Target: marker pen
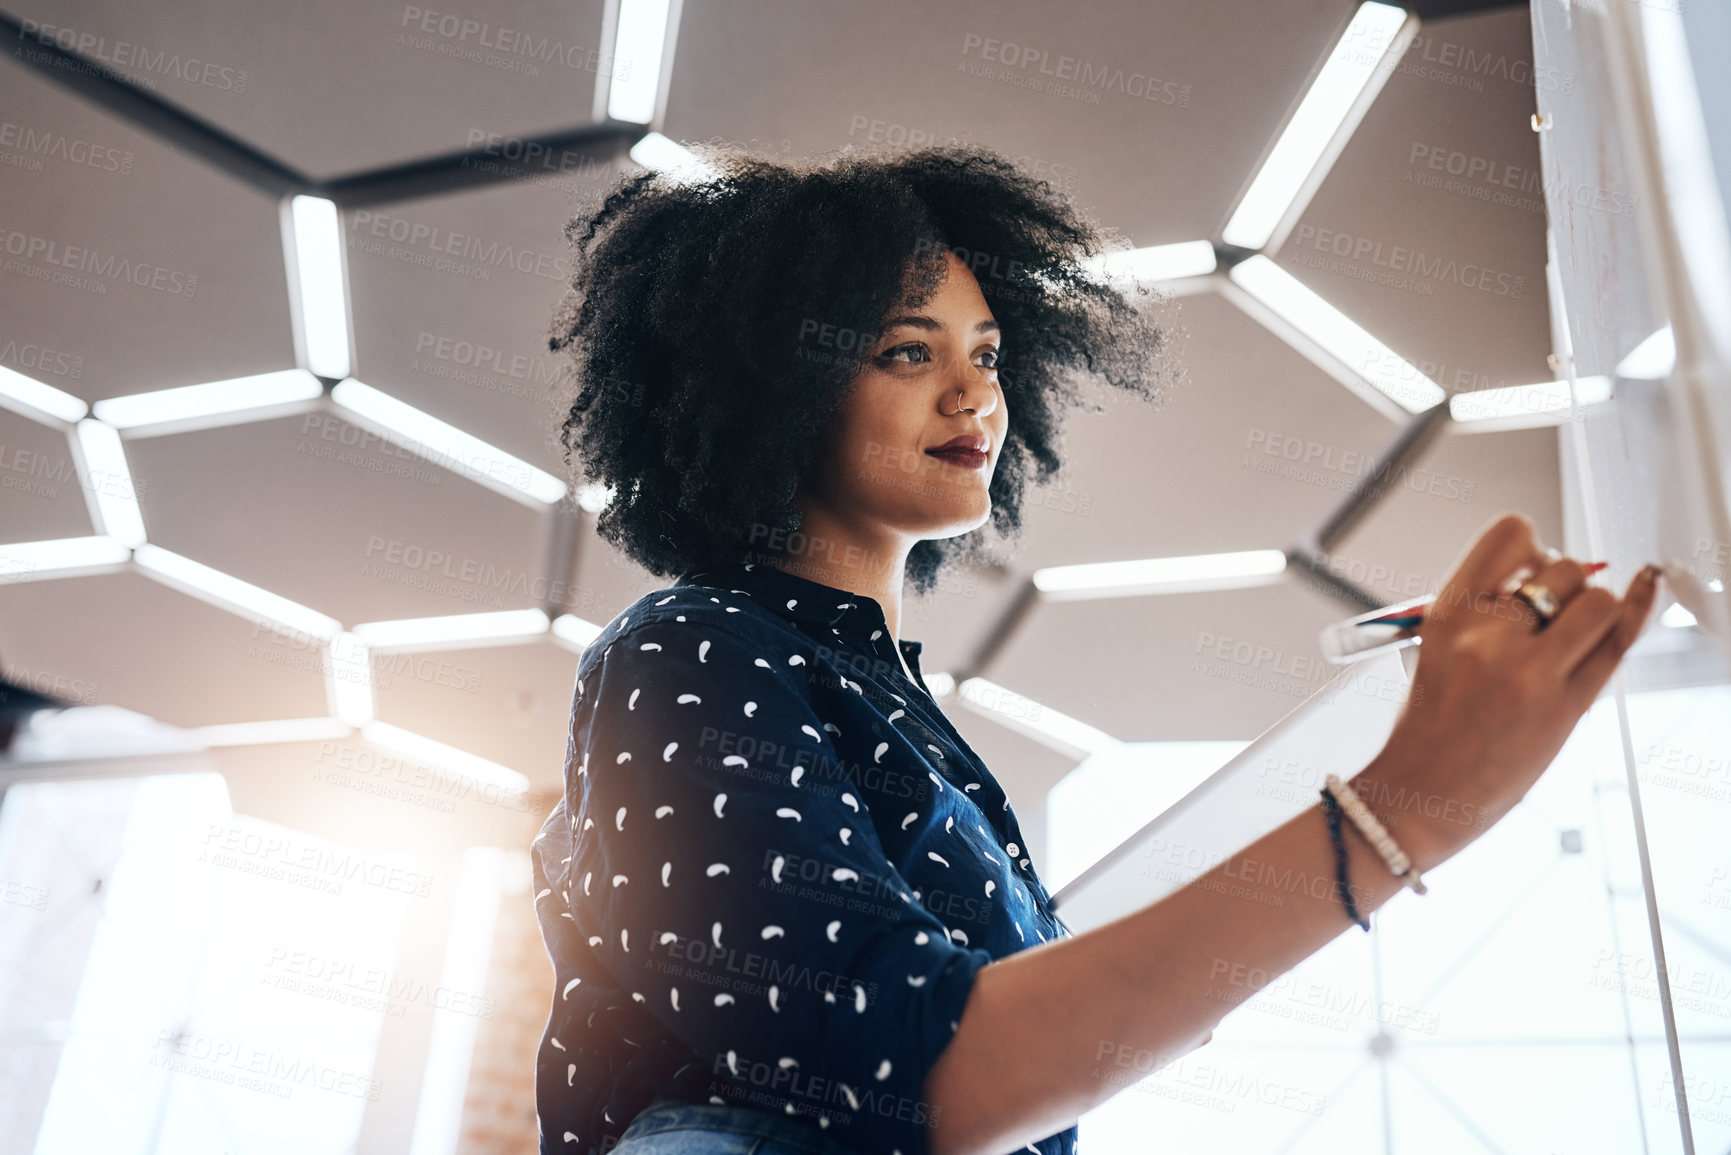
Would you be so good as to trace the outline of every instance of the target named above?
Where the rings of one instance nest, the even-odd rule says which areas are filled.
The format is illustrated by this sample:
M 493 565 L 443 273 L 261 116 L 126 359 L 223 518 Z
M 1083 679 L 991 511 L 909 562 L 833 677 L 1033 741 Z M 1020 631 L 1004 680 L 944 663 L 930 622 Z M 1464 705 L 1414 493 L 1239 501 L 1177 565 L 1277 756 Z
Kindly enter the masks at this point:
M 1389 648 L 1399 648 L 1420 643 L 1417 631 L 1423 620 L 1425 610 L 1435 599 L 1434 594 L 1389 606 L 1332 624 L 1320 632 L 1319 645 L 1325 658 L 1333 664 L 1345 664 L 1365 658 Z M 1586 564 L 1583 569 L 1589 576 L 1605 568 L 1610 563 L 1601 561 Z

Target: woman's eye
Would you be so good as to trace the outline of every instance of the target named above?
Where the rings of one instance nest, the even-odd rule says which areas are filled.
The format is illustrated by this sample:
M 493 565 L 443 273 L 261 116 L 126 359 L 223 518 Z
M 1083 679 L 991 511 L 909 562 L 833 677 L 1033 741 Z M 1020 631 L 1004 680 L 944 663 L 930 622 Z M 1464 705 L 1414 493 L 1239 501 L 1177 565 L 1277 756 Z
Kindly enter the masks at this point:
M 914 342 L 896 346 L 878 355 L 879 360 L 899 360 L 905 363 L 923 363 L 931 360 L 930 352 L 923 343 Z
M 994 348 L 982 351 L 979 355 L 980 359 L 978 363 L 984 368 L 995 369 L 998 367 L 999 355 L 999 351 Z

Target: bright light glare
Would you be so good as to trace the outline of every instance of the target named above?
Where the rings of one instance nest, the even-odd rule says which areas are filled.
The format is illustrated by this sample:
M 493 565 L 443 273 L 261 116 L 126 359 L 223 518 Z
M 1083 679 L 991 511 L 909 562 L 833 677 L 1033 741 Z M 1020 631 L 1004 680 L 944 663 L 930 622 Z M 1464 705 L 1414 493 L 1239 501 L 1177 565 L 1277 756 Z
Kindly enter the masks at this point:
M 301 368 L 281 371 L 142 393 L 98 401 L 93 408 L 95 417 L 117 428 L 126 429 L 318 398 L 323 387 L 314 375 Z
M 29 411 L 22 414 L 35 420 L 41 414 L 70 424 L 82 419 L 88 411 L 87 404 L 76 396 L 0 365 L 0 397 L 24 407 Z
M 719 171 L 688 149 L 660 133 L 651 132 L 639 140 L 629 151 L 630 158 L 643 167 L 663 173 L 678 181 L 697 182 L 718 176 Z
M 1369 384 L 1411 413 L 1423 412 L 1446 399 L 1444 390 L 1292 275 L 1265 256 L 1256 255 L 1233 266 L 1228 276 L 1238 285 Z
M 352 726 L 338 718 L 304 718 L 210 725 L 188 731 L 210 748 L 333 740 L 347 737 L 353 730 Z
M 1633 349 L 1615 368 L 1615 374 L 1620 377 L 1636 380 L 1657 380 L 1668 376 L 1674 368 L 1676 353 L 1673 329 L 1669 324 L 1651 334 Z
M 1217 265 L 1214 247 L 1208 240 L 1198 240 L 1103 254 L 1088 259 L 1085 265 L 1090 271 L 1116 280 L 1162 281 L 1212 273 Z
M 1087 758 L 1050 789 L 1046 802 L 1048 838 L 1047 864 L 1040 866 L 1042 878 L 1053 892 L 1063 888 L 1242 751 L 1248 743 L 1240 741 L 1126 743 Z
M 332 713 L 345 724 L 358 727 L 371 722 L 374 714 L 373 691 L 368 646 L 354 633 L 344 632 L 330 643 L 330 663 L 327 672 L 327 693 Z
M 173 587 L 273 628 L 325 642 L 331 641 L 342 629 L 336 620 L 247 582 L 157 546 L 146 544 L 134 551 L 134 559 L 139 566 Z
M 1238 552 L 1084 564 L 1046 568 L 1034 572 L 1033 582 L 1044 597 L 1065 600 L 1241 588 L 1265 584 L 1277 579 L 1285 571 L 1286 559 L 1282 550 L 1267 549 Z
M 1571 408 L 1569 384 L 1566 379 L 1521 386 L 1497 388 L 1456 394 L 1449 398 L 1451 418 L 1462 422 L 1530 417 L 1547 418 L 1567 414 Z M 1611 379 L 1601 376 L 1577 378 L 1576 395 L 1580 405 L 1597 404 L 1611 398 Z
M 461 430 L 351 377 L 334 386 L 331 400 L 377 426 L 381 436 L 431 462 L 482 482 L 502 486 L 549 506 L 563 499 L 568 489 L 565 482 Z
M 0 584 L 60 576 L 66 573 L 122 564 L 132 558 L 131 548 L 113 537 L 99 536 L 48 540 L 0 545 Z
M 86 469 L 85 483 L 95 498 L 103 529 L 106 535 L 132 547 L 145 544 L 145 529 L 125 454 L 118 432 L 111 426 L 99 420 L 87 418 L 78 423 L 76 430 Z
M 429 878 L 426 860 L 368 852 L 232 811 L 221 775 L 201 772 L 99 782 L 25 783 L 17 789 L 39 791 L 37 844 L 50 850 L 29 865 L 33 870 L 86 861 L 102 864 L 100 910 L 91 910 L 81 938 L 37 932 L 28 942 L 36 967 L 57 977 L 64 1009 L 42 1002 L 41 983 L 9 982 L 7 1021 L 17 1021 L 26 1006 L 58 1015 L 64 1044 L 57 1048 L 40 1129 L 8 1149 L 52 1154 L 247 1151 L 249 1155 L 350 1152 L 363 1145 L 361 1122 L 395 1067 L 375 1068 L 380 1037 L 404 1004 L 425 1015 L 411 991 L 433 987 L 412 953 L 395 969 L 406 909 L 418 901 L 401 879 Z M 316 988 L 299 960 L 331 962 Z M 53 876 L 57 893 L 75 877 L 63 867 Z M 134 1061 L 115 1063 L 116 1048 L 123 1044 Z M 88 820 L 93 814 L 114 815 L 113 823 Z
M 298 194 L 291 202 L 300 300 L 300 314 L 303 325 L 308 370 L 326 378 L 343 378 L 350 372 L 350 343 L 343 268 L 342 241 L 337 207 L 331 200 Z
M 659 91 L 661 65 L 668 22 L 669 0 L 621 0 L 609 92 L 608 118 L 646 125 L 653 120 Z
M 616 494 L 612 487 L 594 483 L 587 483 L 576 487 L 576 501 L 580 508 L 592 514 L 601 512 Z
M 1224 230 L 1221 238 L 1229 244 L 1257 250 L 1265 245 L 1382 60 L 1382 52 L 1367 50 L 1367 45 L 1387 46 L 1406 18 L 1402 8 L 1377 3 L 1363 3 L 1313 83 Z
M 528 791 L 529 779 L 521 773 L 462 750 L 383 722 L 373 721 L 362 728 L 362 738 L 377 745 L 446 769 L 460 776 L 517 793 Z
M 551 631 L 555 637 L 568 643 L 580 651 L 591 643 L 602 631 L 602 626 L 571 614 L 564 614 L 552 622 Z
M 1680 5 L 1647 4 L 1638 11 L 1663 169 L 1662 186 L 1693 296 L 1695 316 L 1714 337 L 1707 343 L 1723 351 L 1731 348 L 1731 226 L 1713 160 L 1721 142 L 1711 139 L 1705 116 L 1702 90 L 1698 87 Z M 1720 100 L 1718 84 L 1707 89 Z
M 970 707 L 1054 750 L 1078 758 L 1116 747 L 1118 740 L 1098 729 L 980 677 L 974 677 L 961 682 L 958 698 Z
M 1731 735 L 1731 687 L 1722 684 L 1600 698 L 1524 801 L 1506 818 L 1509 837 L 1484 837 L 1473 849 L 1475 879 L 1498 879 L 1508 899 L 1486 903 L 1481 887 L 1455 884 L 1445 864 L 1427 896 L 1398 896 L 1371 916 L 1376 932 L 1342 934 L 1284 975 L 1251 978 L 1207 1046 L 1155 1072 L 1159 1059 L 1124 1077 L 1144 1081 L 1080 1117 L 1080 1149 L 1096 1155 L 1173 1151 L 1374 1151 L 1555 1150 L 1580 1155 L 1620 1155 L 1642 1148 L 1641 1100 L 1667 1107 L 1671 1088 L 1613 1058 L 1634 1022 L 1647 1037 L 1663 1040 L 1663 1012 L 1653 980 L 1631 999 L 1627 982 L 1573 982 L 1566 996 L 1555 976 L 1580 972 L 1595 958 L 1612 967 L 1640 924 L 1640 863 L 1631 837 L 1627 783 L 1642 773 L 1641 805 L 1658 879 L 1724 880 L 1724 807 L 1703 802 L 1703 778 L 1722 773 Z M 1211 843 L 1202 827 L 1167 824 L 1118 875 L 1142 909 L 1160 897 L 1159 876 L 1195 877 L 1264 831 Z M 1317 794 L 1335 744 L 1326 726 L 1305 746 L 1222 789 L 1248 806 L 1286 796 L 1321 828 Z M 1049 853 L 1113 843 L 1121 797 L 1106 780 L 1051 813 L 1045 832 Z M 1675 953 L 1659 966 L 1723 977 L 1724 910 L 1691 919 L 1678 902 L 1665 913 L 1684 929 Z M 1248 1085 L 1303 1088 L 1315 1117 L 1263 1104 L 1223 1088 Z M 1697 993 L 1673 983 L 1678 1018 L 1708 1035 Z M 1560 1060 L 1562 1041 L 1605 1059 L 1591 1062 Z M 1723 1050 L 1703 1042 L 1700 1062 L 1723 1073 Z M 1278 894 L 1268 880 L 1289 866 L 1256 862 L 1258 882 Z M 1723 1153 L 1725 1131 L 1715 1115 L 1712 1141 L 1695 1149 Z M 1089 920 L 1061 901 L 1058 912 L 1085 935 Z M 1153 750 L 1145 773 L 1164 776 L 1169 762 Z M 1555 849 L 1559 827 L 1583 831 L 1565 838 L 1561 855 Z M 1341 727 L 1344 700 L 1327 707 Z M 1634 739 L 1620 737 L 1620 713 Z
M 432 1016 L 409 1155 L 455 1155 L 458 1149 L 478 1027 L 477 1015 L 440 1007 Z M 456 880 L 440 983 L 442 991 L 479 992 L 485 989 L 500 902 L 505 889 L 508 853 L 499 847 L 471 846 L 464 851 Z
M 550 621 L 541 609 L 515 610 L 372 622 L 357 625 L 354 632 L 366 646 L 381 650 L 398 650 L 484 643 L 514 639 L 547 633 Z
M 1662 625 L 1673 628 L 1684 628 L 1697 624 L 1696 616 L 1680 603 L 1674 603 L 1662 613 L 1659 620 Z

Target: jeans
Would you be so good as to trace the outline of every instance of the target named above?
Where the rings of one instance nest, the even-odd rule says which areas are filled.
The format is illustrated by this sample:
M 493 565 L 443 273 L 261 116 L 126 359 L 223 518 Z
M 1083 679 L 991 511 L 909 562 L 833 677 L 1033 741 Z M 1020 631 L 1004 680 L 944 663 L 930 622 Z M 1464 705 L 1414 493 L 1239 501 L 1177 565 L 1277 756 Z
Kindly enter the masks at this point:
M 757 1109 L 709 1104 L 693 1104 L 657 1099 L 631 1122 L 610 1155 L 853 1155 L 847 1149 L 818 1132 L 815 1126 Z

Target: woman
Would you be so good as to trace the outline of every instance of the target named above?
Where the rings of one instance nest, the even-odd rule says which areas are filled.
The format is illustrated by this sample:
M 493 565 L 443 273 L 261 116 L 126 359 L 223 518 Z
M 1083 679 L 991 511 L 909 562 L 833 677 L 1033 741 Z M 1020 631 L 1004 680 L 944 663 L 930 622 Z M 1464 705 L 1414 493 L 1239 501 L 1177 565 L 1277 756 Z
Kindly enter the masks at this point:
M 898 636 L 904 582 L 924 593 L 955 558 L 991 556 L 979 530 L 1014 533 L 1025 487 L 1057 469 L 1059 420 L 1085 377 L 1155 400 L 1172 376 L 1164 335 L 1142 304 L 1082 272 L 1101 240 L 1069 206 L 989 153 L 934 150 L 807 171 L 734 160 L 714 180 L 683 186 L 649 174 L 625 180 L 592 218 L 569 226 L 580 269 L 551 344 L 574 352 L 579 390 L 563 434 L 590 479 L 614 491 L 598 532 L 671 585 L 634 602 L 583 653 L 574 701 L 564 797 L 535 840 L 536 904 L 557 983 L 537 1073 L 543 1150 L 661 1155 L 689 1152 L 849 1152 L 952 1155 L 1073 1151 L 1076 1119 L 1124 1084 L 1101 1076 L 1102 1056 L 1151 1052 L 1171 1060 L 1206 1042 L 1226 1006 L 1205 994 L 1217 958 L 1280 975 L 1387 900 L 1403 884 L 1350 822 L 1338 837 L 1314 807 L 1152 907 L 1077 936 L 1055 917 L 1002 789 L 928 694 L 915 642 Z M 1498 518 L 1473 545 L 1428 614 L 1412 700 L 1382 755 L 1350 780 L 1422 873 L 1457 853 L 1516 804 L 1551 759 L 1639 630 L 1654 597 L 1654 573 L 1638 574 L 1624 598 L 1585 587 L 1581 564 L 1540 548 L 1524 517 Z M 1245 860 L 1334 880 L 1339 848 L 1350 884 L 1268 905 L 1228 896 Z M 1502 586 L 1525 573 L 1560 605 L 1544 625 Z M 1435 819 L 1385 804 L 1414 790 L 1446 800 Z

